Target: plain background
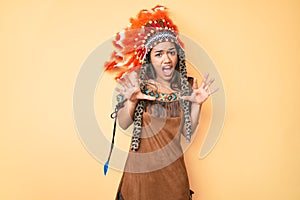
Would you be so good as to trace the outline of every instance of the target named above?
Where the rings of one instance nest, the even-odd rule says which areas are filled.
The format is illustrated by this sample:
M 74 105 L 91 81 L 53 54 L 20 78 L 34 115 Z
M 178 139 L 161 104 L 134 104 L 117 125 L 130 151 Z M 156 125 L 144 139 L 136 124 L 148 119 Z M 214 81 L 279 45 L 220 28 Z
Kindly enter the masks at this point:
M 74 85 L 82 63 L 93 49 L 126 26 L 129 18 L 144 8 L 148 9 L 158 4 L 162 4 L 170 8 L 172 18 L 182 33 L 190 37 L 205 49 L 216 65 L 222 77 L 226 93 L 226 117 L 221 137 L 213 151 L 203 160 L 198 159 L 200 136 L 186 153 L 186 161 L 192 189 L 196 192 L 195 199 L 216 200 L 252 200 L 281 199 L 296 200 L 300 199 L 300 138 L 299 134 L 300 122 L 300 82 L 298 77 L 300 72 L 300 1 L 248 1 L 244 0 L 238 1 L 167 0 L 163 1 L 147 0 L 98 1 L 67 1 L 49 0 L 33 1 L 1 1 L 0 11 L 0 67 L 1 115 L 0 138 L 0 199 L 7 200 L 70 199 L 74 200 L 91 199 L 113 199 L 122 173 L 111 169 L 107 177 L 103 176 L 102 165 L 90 156 L 82 144 L 77 134 L 73 119 L 72 100 Z

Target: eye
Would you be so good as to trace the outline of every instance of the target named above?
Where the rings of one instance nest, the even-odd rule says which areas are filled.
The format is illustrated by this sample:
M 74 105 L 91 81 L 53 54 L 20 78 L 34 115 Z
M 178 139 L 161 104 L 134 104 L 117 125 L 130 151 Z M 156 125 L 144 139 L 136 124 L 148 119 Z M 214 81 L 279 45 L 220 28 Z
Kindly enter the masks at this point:
M 169 52 L 171 56 L 172 55 L 176 55 L 176 51 L 174 50 Z
M 162 55 L 162 53 L 156 53 L 155 56 L 157 57 L 161 57 Z

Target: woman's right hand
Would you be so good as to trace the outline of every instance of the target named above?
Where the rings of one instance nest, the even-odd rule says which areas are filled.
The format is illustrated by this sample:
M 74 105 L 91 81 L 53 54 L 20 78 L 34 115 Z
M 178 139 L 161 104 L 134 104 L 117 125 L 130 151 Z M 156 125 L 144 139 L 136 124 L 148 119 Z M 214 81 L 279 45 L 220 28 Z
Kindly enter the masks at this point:
M 143 99 L 151 100 L 155 100 L 155 97 L 152 97 L 142 93 L 139 86 L 138 76 L 136 72 L 131 72 L 131 73 L 124 75 L 123 78 L 118 80 L 118 82 L 121 86 L 121 88 L 117 87 L 116 88 L 115 90 L 121 95 L 122 95 L 124 100 L 127 99 L 127 100 L 124 105 L 124 107 L 119 110 L 118 117 L 119 126 L 124 130 L 128 128 L 133 122 L 134 111 L 136 107 L 138 100 Z
M 139 85 L 139 82 L 137 73 L 134 71 L 132 72 L 124 75 L 122 79 L 118 79 L 118 83 L 122 86 L 122 89 L 117 87 L 116 88 L 115 90 L 121 94 L 125 100 L 126 99 L 133 103 L 137 103 L 137 101 L 141 99 L 150 100 L 155 100 L 155 97 L 149 96 L 141 92 Z

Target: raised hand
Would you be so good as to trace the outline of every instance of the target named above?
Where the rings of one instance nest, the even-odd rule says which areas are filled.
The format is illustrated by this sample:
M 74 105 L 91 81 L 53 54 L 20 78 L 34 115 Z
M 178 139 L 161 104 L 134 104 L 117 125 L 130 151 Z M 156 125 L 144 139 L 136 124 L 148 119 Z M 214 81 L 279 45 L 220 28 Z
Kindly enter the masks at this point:
M 118 79 L 118 83 L 122 86 L 122 89 L 121 89 L 117 87 L 115 90 L 121 94 L 119 95 L 122 95 L 124 99 L 127 99 L 132 102 L 136 103 L 139 99 L 154 100 L 155 100 L 155 97 L 152 97 L 142 93 L 139 86 L 138 76 L 136 72 L 132 72 L 129 74 L 124 75 L 122 79 Z
M 198 86 L 198 82 L 196 78 L 194 78 L 193 85 L 192 87 L 193 91 L 191 95 L 189 96 L 185 96 L 181 97 L 182 99 L 190 101 L 194 103 L 201 104 L 206 101 L 209 96 L 217 91 L 220 88 L 214 88 L 216 89 L 209 90 L 210 85 L 214 82 L 214 79 L 212 79 L 208 81 L 208 78 L 209 74 L 207 73 L 204 77 L 204 78 L 199 88 Z

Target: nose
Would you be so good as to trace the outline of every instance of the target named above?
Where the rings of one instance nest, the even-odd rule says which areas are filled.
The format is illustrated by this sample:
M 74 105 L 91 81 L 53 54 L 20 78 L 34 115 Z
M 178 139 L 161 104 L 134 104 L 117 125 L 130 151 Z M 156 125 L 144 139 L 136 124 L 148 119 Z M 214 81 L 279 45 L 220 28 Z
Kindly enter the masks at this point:
M 167 52 L 166 54 L 165 52 L 164 57 L 164 63 L 170 63 L 171 61 L 170 57 Z

